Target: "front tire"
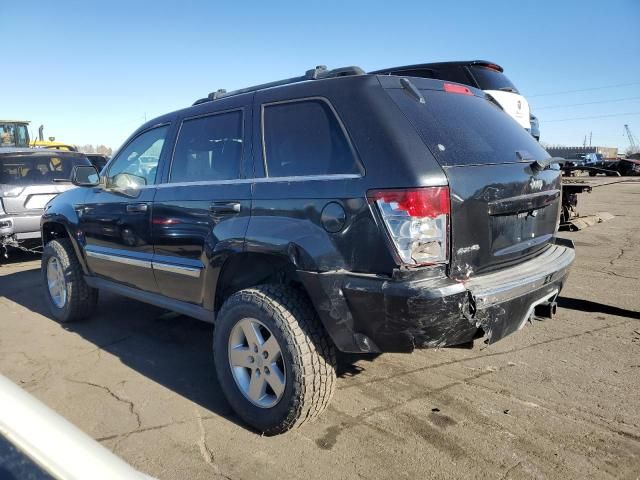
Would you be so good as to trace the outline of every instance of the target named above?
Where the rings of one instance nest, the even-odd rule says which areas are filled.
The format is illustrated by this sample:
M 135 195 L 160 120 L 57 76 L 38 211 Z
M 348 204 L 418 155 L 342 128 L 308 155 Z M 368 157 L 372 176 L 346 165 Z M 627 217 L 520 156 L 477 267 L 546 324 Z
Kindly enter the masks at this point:
M 216 370 L 221 387 L 231 406 L 246 423 L 266 435 L 274 435 L 302 425 L 320 415 L 328 405 L 334 391 L 336 379 L 335 368 L 335 351 L 309 301 L 301 291 L 284 285 L 263 285 L 236 292 L 224 303 L 216 319 L 214 334 L 214 354 Z
M 95 310 L 98 298 L 98 290 L 88 286 L 84 280 L 82 268 L 77 258 L 70 240 L 65 238 L 60 238 L 50 242 L 43 248 L 41 269 L 45 290 L 45 297 L 51 313 L 61 323 L 76 321 L 90 316 Z

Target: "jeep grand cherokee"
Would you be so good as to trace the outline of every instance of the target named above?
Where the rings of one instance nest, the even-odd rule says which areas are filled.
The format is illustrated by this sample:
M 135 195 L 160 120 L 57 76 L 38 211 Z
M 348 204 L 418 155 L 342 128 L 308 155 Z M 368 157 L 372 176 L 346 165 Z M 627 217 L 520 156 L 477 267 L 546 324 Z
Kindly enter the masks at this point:
M 481 90 L 447 81 L 402 76 L 365 74 L 357 67 L 329 70 L 319 67 L 299 77 L 232 92 L 219 90 L 189 107 L 148 121 L 130 137 L 99 177 L 93 166 L 77 167 L 74 179 L 82 187 L 62 194 L 49 203 L 41 223 L 45 247 L 41 265 L 47 300 L 54 316 L 63 323 L 89 316 L 96 306 L 99 290 L 108 290 L 213 323 L 213 353 L 221 388 L 239 417 L 266 435 L 283 432 L 319 415 L 328 404 L 335 387 L 335 352 L 410 352 L 416 348 L 461 344 L 482 336 L 491 343 L 521 328 L 538 307 L 551 313 L 575 255 L 571 243 L 556 238 L 560 204 L 560 172 L 545 150 Z

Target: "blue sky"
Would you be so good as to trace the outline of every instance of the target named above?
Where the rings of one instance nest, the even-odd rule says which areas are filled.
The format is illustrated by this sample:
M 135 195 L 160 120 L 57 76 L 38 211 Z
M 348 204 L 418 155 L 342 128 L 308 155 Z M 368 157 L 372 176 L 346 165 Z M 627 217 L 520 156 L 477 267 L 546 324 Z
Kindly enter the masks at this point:
M 333 67 L 357 64 L 366 70 L 419 62 L 483 58 L 500 64 L 532 105 L 541 122 L 542 140 L 552 144 L 582 144 L 585 135 L 593 132 L 593 144 L 628 147 L 622 124 L 628 123 L 640 139 L 640 0 L 576 1 L 409 1 L 396 2 L 354 1 L 295 1 L 241 2 L 189 1 L 124 1 L 96 2 L 57 0 L 0 2 L 0 33 L 5 45 L 0 56 L 0 116 L 31 120 L 34 134 L 38 125 L 45 124 L 45 135 L 75 144 L 104 144 L 116 148 L 147 118 L 178 109 L 219 88 L 232 89 L 296 75 L 320 63 Z

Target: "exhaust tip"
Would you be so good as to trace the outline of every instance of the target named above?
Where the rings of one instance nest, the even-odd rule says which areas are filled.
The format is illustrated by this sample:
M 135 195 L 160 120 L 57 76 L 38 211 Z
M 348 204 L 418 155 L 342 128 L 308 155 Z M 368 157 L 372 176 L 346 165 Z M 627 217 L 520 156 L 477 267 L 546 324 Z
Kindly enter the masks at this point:
M 552 302 L 547 302 L 540 304 L 536 306 L 534 312 L 536 317 L 546 319 L 552 319 L 556 315 L 557 311 L 557 302 L 551 301 Z

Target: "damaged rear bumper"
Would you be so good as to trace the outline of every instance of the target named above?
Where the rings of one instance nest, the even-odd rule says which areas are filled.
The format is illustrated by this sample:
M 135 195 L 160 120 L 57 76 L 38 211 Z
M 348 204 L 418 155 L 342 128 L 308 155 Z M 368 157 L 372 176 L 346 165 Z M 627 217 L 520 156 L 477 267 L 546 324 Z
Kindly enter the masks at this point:
M 383 277 L 342 272 L 298 272 L 326 329 L 340 350 L 348 352 L 409 352 L 416 348 L 444 346 L 462 344 L 484 334 L 489 342 L 494 342 L 520 329 L 531 316 L 536 305 L 555 299 L 563 287 L 576 253 L 571 241 L 559 239 L 540 255 L 520 265 L 489 274 L 477 276 L 464 282 L 456 282 L 443 277 L 417 280 L 395 280 Z

